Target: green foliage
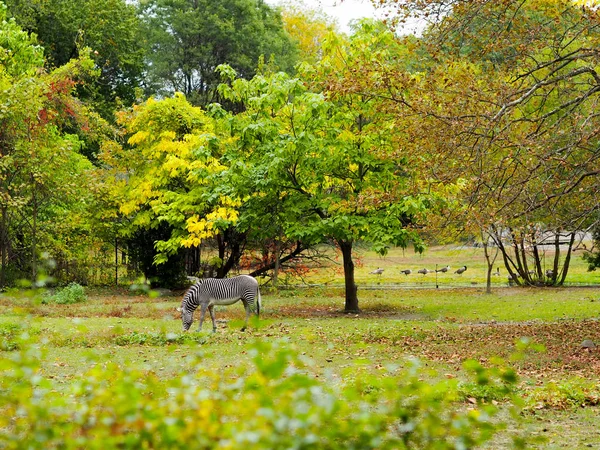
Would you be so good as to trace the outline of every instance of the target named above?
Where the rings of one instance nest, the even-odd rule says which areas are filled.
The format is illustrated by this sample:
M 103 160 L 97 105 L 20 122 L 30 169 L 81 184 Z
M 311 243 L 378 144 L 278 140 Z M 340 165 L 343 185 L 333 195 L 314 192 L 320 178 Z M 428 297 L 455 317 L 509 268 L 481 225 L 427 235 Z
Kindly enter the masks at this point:
M 168 333 L 139 333 L 134 331 L 128 334 L 119 335 L 114 338 L 114 344 L 121 346 L 135 345 L 158 346 L 189 344 L 200 344 L 205 343 L 207 337 L 197 333 L 186 333 L 182 334 Z
M 43 49 L 37 43 L 35 35 L 30 35 L 19 27 L 14 19 L 7 20 L 7 8 L 5 4 L 0 1 L 0 22 L 2 22 L 2 33 L 0 33 L 0 66 L 4 72 L 11 76 L 19 76 L 24 73 L 31 75 L 43 65 Z
M 0 324 L 0 350 L 5 351 L 13 351 L 19 349 L 18 337 L 22 330 L 22 326 L 18 324 L 10 323 Z
M 85 302 L 87 301 L 87 296 L 84 287 L 76 283 L 70 283 L 69 285 L 55 293 L 54 294 L 46 295 L 42 301 L 42 303 L 69 304 L 73 304 Z
M 98 125 L 97 117 L 75 99 L 73 94 L 81 80 L 93 75 L 93 63 L 85 54 L 50 72 L 44 72 L 41 48 L 35 43 L 35 37 L 23 32 L 12 19 L 0 21 L 0 54 L 11 57 L 0 64 L 0 246 L 3 255 L 0 273 L 0 285 L 4 286 L 12 278 L 36 277 L 39 255 L 46 251 L 53 255 L 63 253 L 71 259 L 68 251 L 70 238 L 79 244 L 86 243 L 89 251 L 90 235 L 85 222 L 89 199 L 91 164 L 79 154 L 83 142 L 74 134 L 65 130 L 89 128 L 91 124 Z M 4 5 L 0 9 L 0 19 L 5 17 Z
M 593 230 L 593 238 L 594 246 L 598 248 L 596 251 L 587 251 L 582 255 L 583 260 L 588 263 L 588 271 L 593 271 L 600 266 L 600 224 L 596 224 Z
M 179 92 L 173 97 L 160 100 L 151 99 L 120 115 L 120 123 L 129 137 L 127 147 L 116 142 L 106 142 L 99 158 L 111 168 L 104 173 L 105 188 L 107 194 L 126 221 L 121 233 L 126 236 L 135 260 L 140 263 L 145 275 L 154 282 L 156 278 L 166 286 L 174 286 L 180 282 L 183 264 L 182 247 L 195 247 L 236 221 L 238 201 L 228 195 L 227 189 L 222 187 L 221 175 L 226 169 L 221 160 L 223 145 L 216 133 L 213 121 L 201 108 L 192 106 Z M 156 269 L 154 265 L 166 264 L 165 269 Z
M 147 28 L 148 56 L 151 62 L 148 77 L 153 88 L 151 94 L 172 95 L 176 92 L 183 92 L 194 105 L 204 106 L 220 100 L 217 91 L 219 76 L 214 72 L 217 66 L 225 63 L 230 65 L 245 77 L 252 78 L 261 58 L 268 61 L 272 58 L 281 70 L 291 71 L 296 61 L 297 50 L 284 30 L 280 14 L 266 2 L 255 0 L 222 0 L 218 2 L 207 0 L 145 0 L 140 3 L 140 14 Z
M 36 35 L 44 50 L 48 66 L 54 68 L 62 66 L 80 55 L 84 47 L 92 48 L 92 57 L 99 72 L 98 82 L 89 84 L 78 92 L 79 97 L 94 104 L 96 109 L 108 120 L 113 121 L 115 109 L 123 103 L 130 105 L 135 99 L 135 90 L 141 79 L 144 55 L 141 25 L 133 5 L 124 0 L 80 0 L 75 4 L 61 0 L 6 0 L 10 13 L 24 29 Z
M 305 372 L 312 363 L 298 355 L 285 344 L 259 342 L 251 348 L 252 368 L 231 367 L 216 371 L 204 369 L 200 353 L 189 361 L 194 368 L 162 382 L 155 374 L 106 362 L 97 364 L 58 391 L 51 380 L 42 378 L 37 371 L 41 356 L 37 346 L 23 343 L 23 349 L 0 361 L 0 437 L 5 448 L 183 448 L 298 448 L 401 449 L 405 448 L 442 449 L 471 448 L 484 443 L 505 426 L 493 405 L 479 404 L 465 411 L 457 402 L 457 386 L 453 380 L 422 380 L 423 371 L 416 362 L 408 369 L 381 377 L 361 377 L 340 386 L 329 380 L 321 381 Z
M 534 411 L 545 408 L 566 409 L 589 406 L 596 406 L 600 405 L 600 386 L 596 383 L 592 383 L 578 379 L 561 381 L 551 381 L 536 389 L 528 396 L 526 409 Z
M 282 234 L 288 239 L 308 244 L 333 243 L 342 251 L 346 276 L 346 311 L 358 311 L 358 302 L 353 274 L 352 248 L 354 243 L 362 240 L 373 243 L 373 247 L 383 256 L 392 245 L 405 247 L 412 243 L 421 250 L 419 236 L 413 227 L 432 206 L 428 195 L 421 194 L 426 190 L 412 180 L 418 177 L 407 155 L 398 150 L 401 133 L 395 133 L 395 118 L 383 111 L 380 99 L 354 90 L 345 91 L 337 88 L 354 72 L 357 63 L 371 64 L 377 55 L 383 59 L 393 57 L 393 34 L 373 25 L 366 24 L 349 42 L 331 42 L 327 53 L 314 68 L 304 64 L 297 79 L 283 73 L 262 72 L 249 80 L 237 78 L 231 67 L 219 66 L 226 83 L 220 86 L 221 95 L 227 100 L 240 106 L 243 112 L 232 117 L 230 128 L 235 139 L 228 143 L 226 156 L 233 161 L 227 174 L 230 184 L 245 201 L 240 213 L 240 226 L 260 230 L 270 237 Z

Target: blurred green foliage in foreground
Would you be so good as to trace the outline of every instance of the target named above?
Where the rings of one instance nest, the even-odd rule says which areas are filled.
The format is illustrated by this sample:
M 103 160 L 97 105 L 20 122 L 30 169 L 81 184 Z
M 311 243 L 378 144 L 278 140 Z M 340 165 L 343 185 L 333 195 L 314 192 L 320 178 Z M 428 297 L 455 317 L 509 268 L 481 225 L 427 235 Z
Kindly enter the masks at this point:
M 19 341 L 0 363 L 0 447 L 37 449 L 60 448 L 113 448 L 278 449 L 328 449 L 471 448 L 487 441 L 507 425 L 499 418 L 497 402 L 485 403 L 481 399 L 468 401 L 462 396 L 460 382 L 455 379 L 445 379 L 419 367 L 417 360 L 404 369 L 391 366 L 383 376 L 363 375 L 359 378 L 350 376 L 344 381 L 316 377 L 309 372 L 312 361 L 297 353 L 284 341 L 268 342 L 257 340 L 251 348 L 253 364 L 214 370 L 204 370 L 202 352 L 192 356 L 187 369 L 167 380 L 160 379 L 154 372 L 119 366 L 106 360 L 93 362 L 65 388 L 40 375 L 40 362 L 43 357 L 42 346 L 23 329 L 18 337 L 12 329 L 9 338 Z M 485 368 L 473 360 L 465 364 L 465 370 L 473 375 L 470 382 L 498 392 L 509 404 L 513 404 L 512 393 L 516 379 L 515 372 L 499 360 Z M 514 443 L 519 448 L 523 443 L 515 436 Z

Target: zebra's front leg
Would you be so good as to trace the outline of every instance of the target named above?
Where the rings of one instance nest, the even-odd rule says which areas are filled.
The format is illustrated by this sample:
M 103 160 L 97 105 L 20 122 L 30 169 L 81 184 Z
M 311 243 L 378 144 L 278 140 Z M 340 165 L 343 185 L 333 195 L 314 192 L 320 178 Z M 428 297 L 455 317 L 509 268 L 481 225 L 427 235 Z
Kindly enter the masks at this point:
M 212 304 L 208 306 L 208 309 L 211 317 L 213 328 L 213 333 L 216 333 L 217 327 L 216 328 L 216 323 L 214 311 L 214 304 L 213 306 Z
M 208 303 L 202 303 L 200 309 L 201 307 L 201 312 L 200 316 L 198 332 L 200 332 L 202 328 L 202 326 L 207 308 L 208 307 Z

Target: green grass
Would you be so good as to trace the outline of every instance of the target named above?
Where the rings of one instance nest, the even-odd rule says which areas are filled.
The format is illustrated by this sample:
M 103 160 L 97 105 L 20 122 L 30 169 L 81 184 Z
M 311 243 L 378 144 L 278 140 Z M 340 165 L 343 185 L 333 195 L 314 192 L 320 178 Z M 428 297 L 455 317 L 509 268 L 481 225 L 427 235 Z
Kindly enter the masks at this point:
M 436 283 L 441 287 L 484 287 L 486 282 L 487 266 L 482 248 L 456 244 L 452 245 L 431 247 L 422 254 L 416 254 L 412 250 L 392 249 L 386 256 L 381 257 L 365 248 L 356 248 L 356 280 L 359 285 L 371 287 L 386 285 L 397 287 L 435 287 Z M 574 252 L 571 261 L 566 284 L 579 285 L 600 285 L 600 270 L 588 272 L 586 262 L 581 259 L 581 252 Z M 343 273 L 341 269 L 341 257 L 329 249 L 333 262 L 325 268 L 316 269 L 304 277 L 309 283 L 343 285 Z M 507 274 L 499 254 L 493 267 L 495 271 L 499 266 L 501 275 L 492 277 L 492 286 L 497 287 L 507 287 Z M 438 273 L 436 278 L 435 273 L 424 275 L 416 273 L 420 269 L 436 270 L 436 264 L 439 269 L 449 264 L 452 268 L 446 274 Z M 550 268 L 554 254 L 548 251 L 544 258 L 544 269 Z M 454 274 L 455 269 L 467 265 L 467 271 L 461 275 Z M 381 276 L 370 274 L 370 272 L 379 267 L 385 269 Z M 399 272 L 404 269 L 411 269 L 413 274 L 406 276 Z M 290 284 L 298 281 L 291 279 Z
M 508 360 L 519 339 L 525 337 L 544 346 L 545 353 L 529 351 L 524 359 L 510 363 L 522 378 L 517 391 L 529 406 L 520 426 L 531 434 L 548 438 L 546 448 L 579 448 L 589 444 L 600 445 L 596 424 L 600 414 L 592 399 L 600 389 L 600 351 L 582 351 L 579 346 L 585 338 L 600 344 L 600 290 L 592 288 L 524 289 L 497 286 L 491 295 L 485 294 L 479 283 L 472 287 L 408 288 L 389 287 L 386 282 L 402 284 L 403 277 L 391 280 L 395 269 L 446 264 L 446 257 L 456 256 L 454 249 L 439 249 L 424 256 L 393 254 L 382 260 L 365 253 L 357 274 L 361 314 L 343 314 L 343 290 L 336 285 L 338 278 L 326 286 L 327 272 L 335 273 L 334 267 L 314 273 L 312 281 L 320 287 L 281 290 L 278 294 L 263 293 L 263 316 L 245 332 L 240 331 L 244 313 L 241 304 L 216 308 L 218 331 L 212 335 L 209 319 L 200 334 L 195 321 L 192 332 L 184 335 L 176 308 L 182 299 L 180 291 L 169 297 L 154 298 L 114 291 L 88 289 L 86 302 L 71 304 L 42 304 L 40 300 L 0 296 L 0 338 L 2 342 L 0 357 L 10 355 L 18 346 L 18 336 L 25 331 L 38 342 L 43 351 L 41 375 L 51 381 L 54 389 L 61 391 L 79 378 L 84 369 L 112 362 L 122 367 L 134 367 L 165 379 L 192 369 L 199 354 L 203 366 L 215 371 L 251 364 L 250 351 L 256 341 L 279 341 L 311 360 L 308 368 L 313 375 L 341 384 L 350 382 L 361 374 L 382 375 L 406 366 L 413 356 L 424 361 L 425 369 L 436 369 L 437 377 L 464 378 L 464 360 L 472 358 L 486 365 L 497 355 Z M 463 260 L 469 267 L 467 280 L 479 280 L 484 264 L 476 265 L 478 249 L 471 249 L 471 260 L 465 257 L 465 250 L 450 264 L 456 266 Z M 503 402 L 503 393 L 464 385 L 464 396 Z M 379 285 L 368 272 L 378 266 L 387 268 Z M 503 448 L 506 443 L 500 435 L 490 448 Z M 585 272 L 588 282 L 597 275 Z M 434 376 L 425 371 L 423 377 Z

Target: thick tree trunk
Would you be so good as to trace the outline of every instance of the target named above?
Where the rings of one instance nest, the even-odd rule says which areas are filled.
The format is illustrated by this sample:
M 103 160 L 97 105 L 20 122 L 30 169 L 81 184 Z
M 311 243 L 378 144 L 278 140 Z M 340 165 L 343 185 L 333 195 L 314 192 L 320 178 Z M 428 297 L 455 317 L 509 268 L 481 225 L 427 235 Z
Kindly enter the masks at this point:
M 217 268 L 216 278 L 225 278 L 235 265 L 237 265 L 244 251 L 246 244 L 247 233 L 239 233 L 231 228 L 217 235 L 217 237 L 219 256 L 222 262 L 221 266 Z M 229 254 L 226 259 L 227 251 Z
M 360 312 L 358 305 L 357 287 L 355 282 L 354 265 L 352 258 L 352 254 L 353 242 L 351 241 L 337 240 L 338 244 L 342 253 L 343 258 L 343 262 L 345 282 L 345 307 L 344 312 L 349 313 L 356 313 Z

